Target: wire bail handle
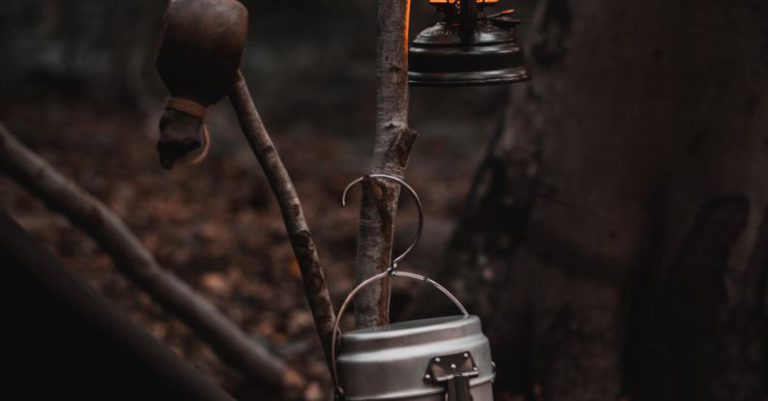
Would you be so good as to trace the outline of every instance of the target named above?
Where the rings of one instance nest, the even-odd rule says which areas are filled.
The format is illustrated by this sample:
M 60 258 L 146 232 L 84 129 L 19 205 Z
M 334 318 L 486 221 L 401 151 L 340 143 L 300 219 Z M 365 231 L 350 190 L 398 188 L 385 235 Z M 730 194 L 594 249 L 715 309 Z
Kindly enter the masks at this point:
M 359 292 L 373 283 L 389 276 L 394 276 L 408 278 L 423 282 L 432 286 L 448 297 L 466 318 L 470 315 L 467 310 L 455 296 L 443 286 L 431 279 L 419 274 L 397 270 L 397 264 L 403 260 L 415 247 L 419 241 L 423 228 L 423 211 L 421 202 L 415 190 L 403 180 L 397 177 L 386 174 L 372 174 L 355 179 L 343 191 L 341 202 L 342 206 L 346 206 L 346 195 L 351 188 L 368 177 L 373 178 L 383 178 L 395 181 L 407 190 L 413 198 L 417 206 L 419 219 L 416 233 L 410 245 L 398 256 L 394 259 L 388 269 L 361 282 L 347 295 L 338 312 L 333 327 L 331 342 L 331 372 L 337 398 L 341 398 L 345 394 L 338 380 L 337 357 L 337 344 L 341 333 L 340 326 L 343 316 L 350 303 Z

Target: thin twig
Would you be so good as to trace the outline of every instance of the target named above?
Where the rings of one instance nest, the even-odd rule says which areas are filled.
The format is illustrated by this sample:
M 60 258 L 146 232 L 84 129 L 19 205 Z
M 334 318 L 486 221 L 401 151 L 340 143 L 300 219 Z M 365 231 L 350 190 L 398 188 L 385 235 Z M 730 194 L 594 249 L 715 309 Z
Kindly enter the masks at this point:
M 300 200 L 297 194 L 292 181 L 260 117 L 243 76 L 239 71 L 230 95 L 230 99 L 237 115 L 243 132 L 262 168 L 272 188 L 282 212 L 283 219 L 304 281 L 305 294 L 310 306 L 327 361 L 330 363 L 330 340 L 335 316 L 324 274 L 311 233 L 305 220 Z
M 48 208 L 64 215 L 75 225 L 92 237 L 111 257 L 118 268 L 169 312 L 177 316 L 213 348 L 221 359 L 237 369 L 247 377 L 275 385 L 294 388 L 303 384 L 303 379 L 293 370 L 287 367 L 285 363 L 247 335 L 176 276 L 162 269 L 151 254 L 116 215 L 97 199 L 60 174 L 50 165 L 21 144 L 4 126 L 0 123 L 0 169 L 29 191 L 44 201 Z
M 408 115 L 407 48 L 410 0 L 378 0 L 378 28 L 379 34 L 377 52 L 377 124 L 371 173 L 386 173 L 403 179 L 412 146 L 416 138 L 416 133 L 408 127 Z M 377 179 L 366 179 L 363 184 L 363 193 L 355 270 L 356 281 L 360 282 L 386 269 L 391 261 L 395 217 L 400 188 L 396 183 Z M 369 327 L 387 323 L 389 319 L 389 280 L 382 280 L 381 284 L 362 291 L 356 300 L 356 322 L 359 327 Z

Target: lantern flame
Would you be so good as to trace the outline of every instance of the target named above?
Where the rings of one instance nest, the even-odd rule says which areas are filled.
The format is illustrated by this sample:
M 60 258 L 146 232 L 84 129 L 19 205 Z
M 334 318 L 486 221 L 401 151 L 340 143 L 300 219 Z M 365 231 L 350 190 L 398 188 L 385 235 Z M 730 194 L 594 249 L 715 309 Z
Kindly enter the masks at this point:
M 452 4 L 460 2 L 460 0 L 428 0 L 430 4 Z M 497 3 L 500 1 L 498 0 L 476 0 L 476 3 L 481 4 L 492 4 Z

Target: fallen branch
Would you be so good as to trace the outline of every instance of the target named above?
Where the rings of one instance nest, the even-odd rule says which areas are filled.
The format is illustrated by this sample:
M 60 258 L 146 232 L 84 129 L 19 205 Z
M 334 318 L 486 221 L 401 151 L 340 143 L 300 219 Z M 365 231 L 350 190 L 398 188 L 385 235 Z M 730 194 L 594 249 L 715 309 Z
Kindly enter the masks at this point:
M 32 320 L 46 323 L 31 323 L 38 329 L 54 329 L 54 336 L 49 332 L 31 334 L 27 319 L 15 319 L 4 316 L 6 344 L 12 344 L 16 348 L 25 346 L 33 349 L 23 352 L 25 360 L 33 360 L 41 355 L 51 359 L 85 352 L 89 355 L 73 364 L 72 371 L 57 373 L 53 383 L 61 383 L 62 378 L 73 378 L 83 373 L 89 373 L 88 380 L 106 380 L 77 393 L 79 399 L 93 398 L 95 388 L 109 390 L 101 397 L 113 399 L 126 399 L 126 393 L 138 395 L 142 394 L 147 398 L 159 397 L 156 391 L 163 389 L 162 398 L 192 401 L 236 401 L 135 323 L 123 313 L 119 313 L 108 300 L 75 272 L 67 268 L 51 250 L 24 229 L 4 211 L 0 209 L 0 257 L 3 261 L 3 278 L 17 289 L 24 288 L 13 300 L 34 306 L 24 308 L 22 313 L 32 315 Z M 114 366 L 93 366 L 92 362 L 118 357 L 121 363 Z M 60 344 L 77 345 L 72 349 L 50 355 L 51 348 L 56 349 Z M 54 337 L 43 346 L 27 339 L 33 338 L 45 338 Z M 15 351 L 3 358 L 5 363 L 13 366 Z M 60 328 L 58 323 L 74 321 L 78 322 L 77 326 Z M 26 339 L 20 343 L 11 339 L 19 336 Z M 39 398 L 26 394 L 27 399 Z M 120 372 L 122 377 L 115 377 L 116 372 Z M 62 399 L 60 392 L 51 388 Z M 136 389 L 137 382 L 144 385 Z
M 291 179 L 261 119 L 251 96 L 246 81 L 239 71 L 230 95 L 230 99 L 237 115 L 243 132 L 266 176 L 278 201 L 289 237 L 302 274 L 306 297 L 310 306 L 327 361 L 330 363 L 330 349 L 331 335 L 335 316 L 324 274 L 313 239 L 303 214 L 302 206 Z
M 378 4 L 377 93 L 377 127 L 375 135 L 371 173 L 383 173 L 403 178 L 412 146 L 416 138 L 416 133 L 408 127 L 408 105 L 407 48 L 410 0 L 379 0 Z M 356 281 L 360 282 L 388 268 L 391 262 L 395 218 L 400 189 L 396 182 L 369 178 L 363 181 L 363 192 L 355 269 Z M 380 284 L 361 291 L 356 299 L 355 310 L 357 327 L 369 327 L 389 323 L 389 280 L 381 280 Z
M 209 303 L 199 296 L 185 283 L 172 274 L 162 269 L 149 252 L 117 216 L 98 200 L 61 175 L 50 165 L 21 144 L 4 126 L 0 123 L 0 169 L 29 191 L 44 201 L 47 207 L 66 216 L 72 223 L 93 238 L 112 258 L 116 266 L 138 286 L 169 312 L 177 316 L 213 348 L 219 357 L 249 378 L 288 388 L 294 388 L 303 384 L 303 379 L 282 361 L 249 337 Z

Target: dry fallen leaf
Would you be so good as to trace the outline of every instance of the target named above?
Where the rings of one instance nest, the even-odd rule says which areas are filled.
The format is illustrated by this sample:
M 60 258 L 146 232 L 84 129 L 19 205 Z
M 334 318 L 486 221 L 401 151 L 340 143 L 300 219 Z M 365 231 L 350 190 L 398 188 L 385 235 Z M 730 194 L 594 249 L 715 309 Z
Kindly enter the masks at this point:
M 307 387 L 304 392 L 303 396 L 306 401 L 320 401 L 323 397 L 323 393 L 320 384 L 316 382 L 311 382 Z
M 209 290 L 216 295 L 223 296 L 228 296 L 231 292 L 231 287 L 230 283 L 224 275 L 215 271 L 214 273 L 207 273 L 202 276 L 200 280 L 202 287 Z
M 302 278 L 301 271 L 298 262 L 296 258 L 291 258 L 289 264 L 289 272 L 292 278 L 296 279 L 298 280 Z

